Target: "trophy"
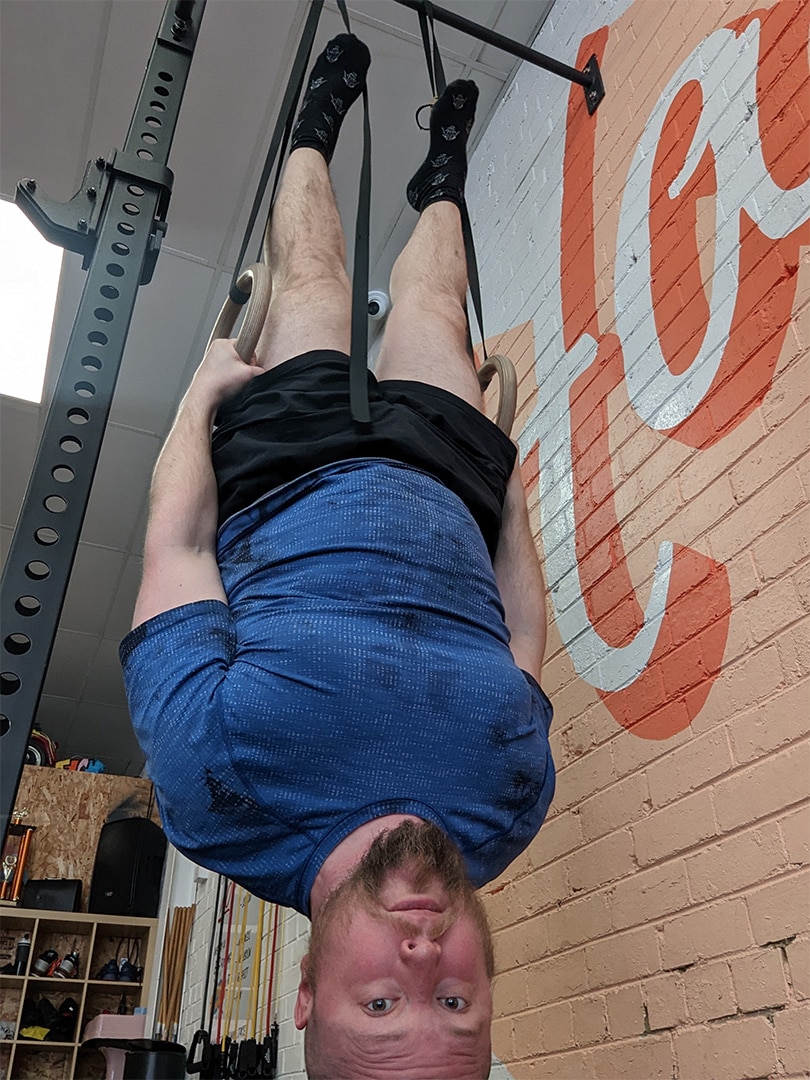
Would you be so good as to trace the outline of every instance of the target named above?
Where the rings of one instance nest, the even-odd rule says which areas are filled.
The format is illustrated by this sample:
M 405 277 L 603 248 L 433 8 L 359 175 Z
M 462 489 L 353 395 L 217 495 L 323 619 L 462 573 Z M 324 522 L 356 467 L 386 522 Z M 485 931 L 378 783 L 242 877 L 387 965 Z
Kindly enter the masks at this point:
M 14 809 L 3 848 L 0 866 L 2 873 L 2 883 L 0 883 L 0 903 L 7 905 L 19 905 L 24 881 L 24 871 L 33 832 L 37 827 L 23 823 L 29 812 L 26 808 Z

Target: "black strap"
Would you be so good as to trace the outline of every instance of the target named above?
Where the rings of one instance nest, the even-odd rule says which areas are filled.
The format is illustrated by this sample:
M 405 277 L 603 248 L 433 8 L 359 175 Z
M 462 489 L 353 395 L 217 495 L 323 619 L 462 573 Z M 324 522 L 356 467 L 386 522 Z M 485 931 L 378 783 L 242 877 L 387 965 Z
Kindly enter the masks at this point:
M 362 91 L 364 113 L 363 126 L 363 152 L 360 175 L 354 249 L 349 380 L 351 417 L 356 424 L 365 425 L 370 423 L 368 395 L 368 309 L 369 251 L 371 187 L 371 137 L 367 86 Z M 336 0 L 348 33 L 352 32 L 345 0 Z
M 250 296 L 236 286 L 237 281 L 241 274 L 246 252 L 252 236 L 274 163 L 278 157 L 278 166 L 271 198 L 271 206 L 278 184 L 283 160 L 296 112 L 297 105 L 309 63 L 312 48 L 324 0 L 312 0 L 307 18 L 273 132 L 240 250 L 237 258 L 229 292 L 230 298 L 235 304 L 244 305 Z
M 487 357 L 483 320 L 483 314 L 478 267 L 472 230 L 466 199 L 463 199 L 460 207 L 462 231 L 467 267 L 468 285 L 481 337 L 481 346 L 484 361 Z M 428 0 L 423 0 L 418 15 L 429 78 L 434 97 L 438 97 L 446 87 L 446 82 L 435 33 L 432 3 Z M 468 341 L 471 345 L 469 317 L 467 313 L 468 331 Z M 470 355 L 474 355 L 470 346 Z
M 481 347 L 484 361 L 487 357 L 483 321 L 483 314 L 479 274 L 472 230 L 466 200 L 464 200 L 461 207 L 462 230 L 467 266 L 468 285 L 481 337 Z M 468 335 L 469 333 L 469 315 L 468 317 Z
M 337 6 L 343 20 L 347 33 L 351 33 L 351 27 L 347 8 L 345 0 L 337 0 Z
M 222 956 L 222 949 L 224 930 L 227 893 L 227 880 L 220 875 L 218 883 L 215 904 L 215 908 L 219 913 L 219 925 L 214 972 L 214 983 L 211 988 L 210 1006 L 208 1017 L 208 1030 L 213 1032 L 213 1021 L 217 996 L 219 975 Z M 206 992 L 203 997 L 203 1009 L 206 1001 L 208 987 L 208 977 L 206 977 Z M 210 974 L 210 959 L 209 961 L 208 971 Z
M 367 88 L 363 87 L 364 115 L 364 145 L 361 169 L 355 234 L 351 331 L 350 384 L 350 401 L 352 417 L 356 423 L 366 424 L 370 422 L 368 398 L 368 318 L 369 250 L 371 188 L 371 139 Z
M 436 39 L 432 3 L 428 0 L 423 0 L 418 14 L 429 77 L 434 98 L 439 96 L 446 87 L 446 80 L 438 46 Z

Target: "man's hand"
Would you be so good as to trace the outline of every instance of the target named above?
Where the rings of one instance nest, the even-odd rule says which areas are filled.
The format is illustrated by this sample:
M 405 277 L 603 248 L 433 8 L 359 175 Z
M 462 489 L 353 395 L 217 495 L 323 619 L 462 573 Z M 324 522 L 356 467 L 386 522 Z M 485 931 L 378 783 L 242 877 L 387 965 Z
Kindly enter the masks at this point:
M 196 371 L 184 400 L 184 405 L 190 401 L 209 408 L 214 414 L 220 405 L 237 394 L 255 377 L 263 373 L 254 354 L 248 363 L 242 360 L 235 348 L 235 339 L 216 339 L 211 344 L 203 360 Z

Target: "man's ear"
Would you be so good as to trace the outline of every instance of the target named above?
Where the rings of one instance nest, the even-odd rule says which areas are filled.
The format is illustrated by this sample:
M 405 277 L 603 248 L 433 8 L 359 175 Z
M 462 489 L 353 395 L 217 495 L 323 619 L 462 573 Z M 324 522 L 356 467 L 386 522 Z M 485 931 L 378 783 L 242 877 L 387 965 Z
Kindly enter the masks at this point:
M 296 1028 L 300 1030 L 305 1028 L 311 1016 L 314 1003 L 314 992 L 308 977 L 308 956 L 304 956 L 301 961 L 301 974 L 294 1012 L 294 1020 Z

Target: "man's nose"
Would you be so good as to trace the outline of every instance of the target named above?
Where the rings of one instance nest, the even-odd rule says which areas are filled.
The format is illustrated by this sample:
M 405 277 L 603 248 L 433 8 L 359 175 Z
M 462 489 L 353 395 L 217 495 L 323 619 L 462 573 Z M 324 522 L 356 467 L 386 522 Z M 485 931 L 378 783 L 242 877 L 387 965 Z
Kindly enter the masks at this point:
M 441 956 L 441 946 L 438 940 L 434 940 L 423 934 L 406 936 L 403 940 L 401 946 L 402 959 L 408 963 L 423 966 L 427 964 L 435 964 Z

